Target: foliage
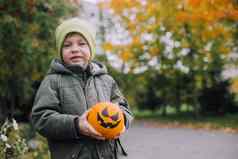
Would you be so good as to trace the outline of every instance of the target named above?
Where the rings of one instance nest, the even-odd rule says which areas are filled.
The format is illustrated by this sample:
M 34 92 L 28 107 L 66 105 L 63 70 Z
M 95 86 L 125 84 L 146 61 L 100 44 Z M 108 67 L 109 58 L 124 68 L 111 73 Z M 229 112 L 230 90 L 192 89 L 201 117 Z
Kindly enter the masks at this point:
M 141 1 L 139 0 L 133 1 L 123 0 L 120 2 L 112 0 L 103 5 L 114 11 L 115 15 L 119 17 L 129 35 L 130 41 L 126 44 L 116 45 L 112 43 L 108 42 L 104 45 L 105 49 L 112 50 L 114 49 L 119 56 L 126 62 L 133 61 L 135 66 L 138 60 L 139 61 L 143 62 L 143 55 L 148 54 L 148 59 L 144 58 L 144 63 L 157 55 L 162 56 L 163 50 L 166 52 L 173 51 L 175 55 L 172 56 L 184 56 L 178 53 L 178 52 L 185 48 L 197 50 L 198 46 L 199 52 L 203 53 L 203 56 L 212 56 L 208 55 L 210 51 L 215 52 L 215 49 L 220 50 L 219 53 L 228 53 L 230 47 L 226 47 L 230 39 L 233 27 L 222 22 L 236 18 L 236 8 L 229 0 L 226 2 L 219 0 L 219 3 L 212 1 L 202 1 L 204 4 L 200 6 L 198 3 L 193 2 L 193 0 L 187 1 L 177 1 L 179 0 L 170 1 L 160 0 L 162 1 L 146 0 Z M 215 44 L 209 44 L 211 48 L 204 48 L 210 42 Z M 215 48 L 219 41 L 221 40 L 219 48 Z M 228 10 L 230 14 L 226 14 L 228 5 L 231 10 Z M 223 17 L 218 16 L 223 13 Z M 196 3 L 199 6 L 195 6 Z M 192 46 L 193 43 L 196 46 Z
M 7 158 L 12 159 L 47 159 L 49 158 L 48 147 L 46 139 L 35 132 L 31 125 L 27 124 L 19 124 L 13 119 L 11 120 L 6 120 L 2 126 L 0 130 L 0 158 L 5 158 L 6 156 L 4 155 L 8 155 Z
M 28 0 L 14 1 L 0 0 L 0 19 L 1 17 L 0 26 L 0 61 L 1 65 L 0 74 L 0 99 L 2 109 L 6 108 L 7 109 L 11 108 L 11 111 L 2 111 L 10 114 L 14 106 L 17 106 L 18 110 L 21 107 L 27 107 L 27 101 L 31 101 L 32 92 L 31 83 L 35 80 L 39 80 L 45 73 L 51 57 L 54 56 L 55 48 L 53 33 L 59 19 L 73 11 L 73 8 L 62 0 L 57 1 L 53 0 Z
M 201 92 L 201 93 L 198 99 L 199 99 L 199 103 L 201 104 L 201 110 L 203 114 L 216 113 L 222 115 L 224 115 L 225 112 L 233 113 L 237 113 L 238 111 L 238 107 L 236 107 L 237 105 L 234 101 L 234 94 L 230 91 L 229 90 L 229 83 L 228 81 L 224 81 L 219 83 L 209 88 L 204 88 Z
M 135 97 L 138 104 L 138 108 L 141 109 L 148 109 L 155 110 L 159 108 L 163 105 L 169 104 L 167 103 L 166 102 L 166 97 L 163 95 L 167 94 L 165 92 L 161 92 L 160 89 L 164 86 L 168 85 L 169 81 L 165 79 L 166 78 L 158 74 L 159 73 L 155 70 L 150 70 L 148 71 L 147 71 L 140 77 L 141 81 L 143 77 L 146 77 L 146 79 L 143 79 L 145 82 L 144 86 L 142 85 L 143 89 L 137 90 L 137 96 Z M 163 91 L 166 91 L 164 88 Z M 144 83 L 140 83 L 142 84 Z M 156 83 L 158 84 L 155 84 Z
M 4 158 L 15 159 L 16 159 L 23 155 L 28 151 L 28 147 L 26 143 L 26 141 L 21 135 L 21 133 L 18 127 L 18 125 L 16 121 L 14 119 L 10 120 L 7 119 L 1 127 L 0 132 L 0 156 Z
M 237 118 L 238 118 L 237 114 L 227 114 L 223 116 L 204 116 L 201 118 L 194 118 L 193 114 L 187 112 L 175 113 L 176 112 L 175 108 L 174 110 L 171 110 L 170 111 L 167 116 L 163 116 L 162 117 L 161 112 L 155 111 L 135 111 L 134 113 L 136 117 L 135 123 L 138 122 L 144 122 L 151 126 L 156 127 L 164 127 L 175 128 L 173 127 L 180 128 L 185 128 L 200 129 L 212 131 L 222 131 L 226 133 L 238 133 Z M 169 108 L 173 109 L 173 107 Z
M 120 89 L 125 96 L 129 102 L 131 106 L 136 106 L 137 102 L 136 102 L 134 97 L 138 95 L 136 91 L 138 89 L 143 89 L 143 82 L 139 81 L 136 76 L 135 76 L 131 74 L 123 74 L 118 70 L 117 70 L 111 66 L 111 65 L 106 62 L 107 63 L 107 67 L 110 74 L 111 75 L 113 76 L 117 83 L 120 87 Z M 132 80 L 133 81 L 133 85 L 136 86 L 137 89 L 132 89 L 129 87 L 128 86 L 132 84 Z
M 143 90 L 141 98 L 143 94 L 154 93 L 150 97 L 155 96 L 154 100 L 160 100 L 161 94 L 169 94 L 164 96 L 167 100 L 173 101 L 175 105 L 179 107 L 183 102 L 194 106 L 197 113 L 200 109 L 198 98 L 203 89 L 212 87 L 223 81 L 221 73 L 225 65 L 230 62 L 229 57 L 230 53 L 235 50 L 236 40 L 233 35 L 236 31 L 236 21 L 238 17 L 237 3 L 235 3 L 231 0 L 216 0 L 212 1 L 208 0 L 162 0 L 158 1 L 152 0 L 134 0 L 136 1 L 124 0 L 120 1 L 114 0 L 110 0 L 101 4 L 101 6 L 112 11 L 120 20 L 125 30 L 125 34 L 128 40 L 119 44 L 108 41 L 103 45 L 106 50 L 117 55 L 126 65 L 129 69 L 129 73 L 138 73 L 138 70 L 149 70 L 152 68 L 158 72 L 159 77 L 153 77 L 159 82 L 158 78 L 166 79 L 166 85 L 161 88 L 154 91 L 149 85 L 147 90 Z M 149 75 L 143 80 L 152 80 Z M 127 88 L 131 87 L 128 84 Z
M 32 138 L 32 139 L 28 141 L 29 151 L 22 156 L 22 159 L 49 159 L 49 150 L 48 145 L 46 139 L 41 136 L 38 133 L 35 138 Z

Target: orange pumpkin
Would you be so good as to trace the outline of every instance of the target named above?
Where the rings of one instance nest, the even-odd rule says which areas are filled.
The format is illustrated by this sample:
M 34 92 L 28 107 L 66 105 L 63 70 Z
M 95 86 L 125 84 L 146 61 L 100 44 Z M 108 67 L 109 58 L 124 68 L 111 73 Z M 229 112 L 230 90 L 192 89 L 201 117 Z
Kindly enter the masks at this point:
M 110 139 L 111 139 L 120 134 L 120 133 L 124 128 L 124 118 L 123 113 L 119 107 L 119 106 L 109 102 L 100 102 L 102 103 L 98 103 L 91 108 L 88 114 L 87 119 L 89 123 L 93 126 L 95 130 L 102 134 L 105 138 Z

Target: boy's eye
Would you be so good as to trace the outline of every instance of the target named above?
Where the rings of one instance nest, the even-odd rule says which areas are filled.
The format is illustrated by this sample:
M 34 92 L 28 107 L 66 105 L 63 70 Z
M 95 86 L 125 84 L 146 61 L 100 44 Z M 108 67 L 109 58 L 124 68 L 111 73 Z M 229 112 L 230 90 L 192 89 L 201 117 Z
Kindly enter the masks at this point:
M 70 47 L 72 45 L 70 43 L 66 43 L 62 46 L 65 47 Z
M 76 45 L 80 47 L 84 47 L 88 45 L 86 44 L 88 43 L 84 42 L 70 43 L 67 42 L 63 44 L 64 49 L 65 48 L 68 48 L 74 45 Z
M 79 45 L 82 46 L 86 45 L 86 43 L 84 42 L 80 42 Z

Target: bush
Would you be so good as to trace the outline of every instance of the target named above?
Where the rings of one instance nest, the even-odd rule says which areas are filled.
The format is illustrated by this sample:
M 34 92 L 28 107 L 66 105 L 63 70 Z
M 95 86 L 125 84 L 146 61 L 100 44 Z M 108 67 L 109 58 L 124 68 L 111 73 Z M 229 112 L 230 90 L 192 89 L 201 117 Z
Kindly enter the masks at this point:
M 9 158 L 14 159 L 18 158 L 28 151 L 28 147 L 27 146 L 26 141 L 22 136 L 17 123 L 14 119 L 10 120 L 7 119 L 1 127 L 0 132 L 0 156 L 2 156 L 4 158 Z
M 235 96 L 229 90 L 229 81 L 222 81 L 218 83 L 209 88 L 204 88 L 201 92 L 201 94 L 198 99 L 201 107 L 201 110 L 202 114 L 212 114 L 223 115 L 226 113 L 233 113 L 238 112 L 238 109 L 237 104 L 235 101 Z

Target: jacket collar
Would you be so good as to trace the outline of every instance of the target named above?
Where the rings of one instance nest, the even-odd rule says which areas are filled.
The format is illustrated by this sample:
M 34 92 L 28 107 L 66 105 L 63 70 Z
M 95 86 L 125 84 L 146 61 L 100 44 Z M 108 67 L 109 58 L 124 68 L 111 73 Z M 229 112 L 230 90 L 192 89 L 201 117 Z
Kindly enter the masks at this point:
M 65 66 L 60 59 L 53 59 L 50 65 L 50 69 L 48 70 L 48 74 L 79 74 L 84 73 L 84 70 L 77 66 Z M 93 60 L 93 61 L 90 62 L 88 67 L 85 71 L 89 74 L 93 75 L 94 76 L 105 74 L 107 74 L 108 73 L 106 67 L 101 63 Z

